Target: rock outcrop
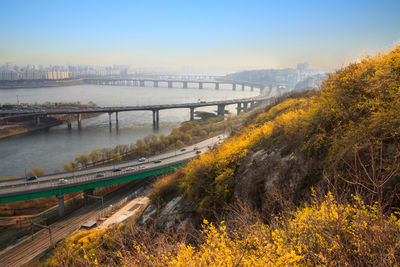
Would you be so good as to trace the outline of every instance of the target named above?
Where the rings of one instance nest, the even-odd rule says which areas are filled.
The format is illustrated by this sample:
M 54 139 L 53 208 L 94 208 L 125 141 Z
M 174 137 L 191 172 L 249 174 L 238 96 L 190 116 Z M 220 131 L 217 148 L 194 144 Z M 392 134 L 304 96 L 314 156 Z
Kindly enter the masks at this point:
M 282 201 L 292 200 L 300 193 L 304 179 L 307 174 L 304 157 L 299 153 L 293 152 L 286 155 L 282 155 L 282 147 L 269 150 L 260 150 L 249 156 L 239 169 L 235 177 L 234 197 L 238 199 L 246 202 L 258 208 L 270 210 L 276 208 L 276 205 L 283 205 Z

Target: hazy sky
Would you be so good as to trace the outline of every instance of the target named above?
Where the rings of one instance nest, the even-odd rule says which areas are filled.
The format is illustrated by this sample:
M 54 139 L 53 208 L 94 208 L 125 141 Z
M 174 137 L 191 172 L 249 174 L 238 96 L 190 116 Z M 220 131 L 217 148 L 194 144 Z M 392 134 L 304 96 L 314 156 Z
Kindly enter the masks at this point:
M 0 9 L 0 64 L 9 61 L 18 64 L 92 64 L 96 65 L 129 64 L 138 67 L 170 67 L 178 70 L 190 67 L 196 69 L 214 69 L 228 71 L 247 69 L 292 67 L 299 62 L 308 61 L 313 68 L 337 68 L 364 55 L 388 50 L 400 42 L 400 0 L 353 0 L 337 0 L 301 1 L 296 0 L 232 1 L 205 0 L 193 1 L 145 1 L 57 0 L 39 1 L 3 0 Z

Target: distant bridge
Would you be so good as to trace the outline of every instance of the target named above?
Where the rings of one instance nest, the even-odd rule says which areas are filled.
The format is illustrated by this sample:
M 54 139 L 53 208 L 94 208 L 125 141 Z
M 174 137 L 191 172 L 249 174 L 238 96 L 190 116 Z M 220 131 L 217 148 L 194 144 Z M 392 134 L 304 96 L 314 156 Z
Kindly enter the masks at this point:
M 259 96 L 255 97 L 237 99 L 207 102 L 203 101 L 194 103 L 170 104 L 158 105 L 130 106 L 110 107 L 78 108 L 71 108 L 37 109 L 9 110 L 0 110 L 0 120 L 5 121 L 15 118 L 22 117 L 33 117 L 38 124 L 40 124 L 40 118 L 46 117 L 48 115 L 67 115 L 67 122 L 69 129 L 71 126 L 72 116 L 76 116 L 78 123 L 78 127 L 81 127 L 81 122 L 82 114 L 95 113 L 109 113 L 109 123 L 111 127 L 112 121 L 111 114 L 115 113 L 116 122 L 118 122 L 118 113 L 126 111 L 144 111 L 148 110 L 153 112 L 153 128 L 158 131 L 159 127 L 159 111 L 167 109 L 187 108 L 190 109 L 190 120 L 194 120 L 194 112 L 195 108 L 209 106 L 217 106 L 217 115 L 225 115 L 225 106 L 235 104 L 237 105 L 237 111 L 238 115 L 242 111 L 247 111 L 258 105 L 268 102 L 269 98 L 266 96 Z
M 261 93 L 264 89 L 264 84 L 242 81 L 224 80 L 218 77 L 218 80 L 214 80 L 198 79 L 202 77 L 183 77 L 179 79 L 166 77 L 167 78 L 142 78 L 120 77 L 108 77 L 90 78 L 84 79 L 85 83 L 91 84 L 108 85 L 118 85 L 135 86 L 144 87 L 150 83 L 154 87 L 158 87 L 162 82 L 165 87 L 172 88 L 177 84 L 180 84 L 182 89 L 183 88 L 187 89 L 189 84 L 197 84 L 199 89 L 203 89 L 203 84 L 214 84 L 214 88 L 217 90 L 219 89 L 221 84 L 228 84 L 232 85 L 232 90 L 236 90 L 239 86 L 243 92 L 247 86 L 252 91 L 254 91 L 254 88 L 258 88 Z

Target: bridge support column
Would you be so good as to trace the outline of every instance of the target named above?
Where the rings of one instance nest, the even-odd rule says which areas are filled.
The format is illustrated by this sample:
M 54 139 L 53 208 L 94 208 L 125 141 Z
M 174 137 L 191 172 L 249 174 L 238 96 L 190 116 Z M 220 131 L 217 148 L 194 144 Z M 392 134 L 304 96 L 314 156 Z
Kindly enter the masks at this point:
M 252 84 L 251 89 L 251 91 L 254 91 L 254 86 Z
M 245 89 L 245 85 L 243 83 L 241 86 L 242 91 L 246 90 Z
M 218 90 L 219 90 L 219 83 L 215 83 L 215 89 Z
M 56 196 L 58 200 L 58 212 L 60 217 L 62 217 L 64 214 L 64 194 L 60 194 L 56 195 Z
M 203 83 L 201 82 L 199 82 L 199 89 L 203 89 Z
M 145 81 L 140 81 L 140 87 L 145 87 Z
M 111 115 L 112 117 L 112 112 L 108 112 L 109 116 L 109 125 L 111 128 L 112 124 L 112 120 Z
M 188 83 L 187 82 L 183 82 L 183 88 L 186 89 L 188 88 Z
M 66 117 L 67 121 L 68 129 L 71 129 L 72 128 L 71 121 L 71 114 L 67 114 Z
M 239 103 L 241 102 L 237 103 L 237 115 L 239 115 L 241 111 L 241 103 Z
M 153 87 L 158 87 L 159 85 L 158 86 L 158 81 L 153 81 Z
M 243 104 L 243 108 L 244 112 L 247 112 L 248 110 L 248 102 L 244 102 Z
M 194 110 L 195 108 L 194 107 L 190 107 L 190 120 L 193 121 L 194 119 Z
M 77 116 L 78 128 L 81 128 L 81 121 L 82 117 L 81 113 L 77 113 Z
M 220 104 L 218 105 L 217 114 L 220 115 L 224 115 L 225 111 L 225 105 L 224 104 Z
M 119 119 L 118 118 L 118 112 L 115 112 L 116 123 L 118 123 Z
M 232 90 L 235 91 L 236 89 L 236 84 L 232 84 Z
M 168 88 L 172 88 L 173 86 L 173 82 L 169 81 L 168 82 Z
M 152 110 L 153 114 L 153 130 L 159 130 L 159 110 Z
M 36 125 L 40 125 L 40 116 L 36 116 L 35 119 L 35 121 Z
M 250 110 L 254 109 L 255 105 L 255 101 L 251 101 L 250 104 Z

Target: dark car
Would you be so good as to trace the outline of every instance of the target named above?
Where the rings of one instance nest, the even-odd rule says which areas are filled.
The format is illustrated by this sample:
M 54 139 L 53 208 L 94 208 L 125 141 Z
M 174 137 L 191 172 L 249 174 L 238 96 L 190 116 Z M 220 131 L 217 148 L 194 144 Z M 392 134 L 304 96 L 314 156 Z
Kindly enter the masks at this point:
M 185 148 L 181 148 L 180 151 L 182 151 L 182 152 L 187 150 Z
M 104 174 L 100 173 L 99 173 L 95 176 L 98 177 L 104 177 Z
M 27 178 L 27 182 L 28 181 L 36 180 L 37 178 L 37 176 L 31 176 Z
M 163 161 L 159 160 L 155 160 L 154 163 L 161 163 Z
M 119 168 L 115 168 L 117 169 L 113 169 L 113 172 L 120 172 L 122 170 Z

